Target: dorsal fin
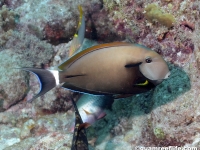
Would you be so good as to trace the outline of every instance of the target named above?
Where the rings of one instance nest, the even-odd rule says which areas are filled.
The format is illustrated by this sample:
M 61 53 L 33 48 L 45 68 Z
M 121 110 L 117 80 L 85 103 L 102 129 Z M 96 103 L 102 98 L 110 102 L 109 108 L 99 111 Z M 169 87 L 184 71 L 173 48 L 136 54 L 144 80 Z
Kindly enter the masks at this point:
M 75 54 L 75 52 L 79 49 L 83 42 L 85 33 L 85 17 L 81 6 L 79 5 L 78 7 L 80 15 L 79 17 L 79 21 L 76 33 L 74 35 L 69 51 L 69 57 L 70 57 Z

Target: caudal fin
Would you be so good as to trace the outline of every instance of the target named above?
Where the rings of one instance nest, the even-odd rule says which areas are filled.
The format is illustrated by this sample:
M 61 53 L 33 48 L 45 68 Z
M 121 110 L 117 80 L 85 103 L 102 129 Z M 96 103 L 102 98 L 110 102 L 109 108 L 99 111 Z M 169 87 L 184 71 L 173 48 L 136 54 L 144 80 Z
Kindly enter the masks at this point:
M 40 85 L 40 89 L 39 93 L 30 100 L 28 100 L 28 102 L 32 102 L 34 100 L 47 92 L 56 86 L 56 80 L 55 76 L 52 72 L 52 71 L 44 69 L 34 68 L 21 68 L 22 70 L 30 72 L 34 74 L 35 74 L 39 81 Z

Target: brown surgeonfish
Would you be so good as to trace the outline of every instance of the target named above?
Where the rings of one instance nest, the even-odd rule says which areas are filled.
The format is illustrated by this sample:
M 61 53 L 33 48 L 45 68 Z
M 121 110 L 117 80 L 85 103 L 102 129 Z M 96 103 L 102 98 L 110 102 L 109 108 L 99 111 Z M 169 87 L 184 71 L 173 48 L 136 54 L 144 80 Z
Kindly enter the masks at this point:
M 48 70 L 32 68 L 22 68 L 25 70 L 35 73 L 40 81 L 41 89 L 38 95 L 35 96 L 32 100 L 42 95 L 57 85 L 63 83 L 62 87 L 75 91 L 92 94 L 101 95 L 114 95 L 135 94 L 145 92 L 151 89 L 158 84 L 168 77 L 170 73 L 168 66 L 164 59 L 156 52 L 145 47 L 141 45 L 122 42 L 115 42 L 113 43 L 102 44 L 95 46 L 91 47 L 80 52 L 76 54 L 71 57 L 65 62 L 59 66 L 58 65 L 58 70 Z

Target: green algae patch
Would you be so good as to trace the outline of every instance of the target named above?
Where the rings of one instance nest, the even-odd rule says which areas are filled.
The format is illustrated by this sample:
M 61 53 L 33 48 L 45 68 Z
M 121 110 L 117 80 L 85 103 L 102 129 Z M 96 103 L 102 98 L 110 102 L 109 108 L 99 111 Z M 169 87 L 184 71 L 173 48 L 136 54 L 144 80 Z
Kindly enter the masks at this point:
M 175 21 L 175 20 L 174 16 L 168 13 L 164 13 L 160 10 L 162 9 L 157 6 L 158 5 L 153 4 L 149 4 L 145 9 L 146 13 L 145 14 L 146 19 L 152 23 L 158 22 L 159 23 L 169 28 L 172 27 Z
M 154 135 L 155 135 L 157 139 L 164 139 L 165 138 L 165 134 L 163 130 L 160 128 L 155 128 L 154 131 Z

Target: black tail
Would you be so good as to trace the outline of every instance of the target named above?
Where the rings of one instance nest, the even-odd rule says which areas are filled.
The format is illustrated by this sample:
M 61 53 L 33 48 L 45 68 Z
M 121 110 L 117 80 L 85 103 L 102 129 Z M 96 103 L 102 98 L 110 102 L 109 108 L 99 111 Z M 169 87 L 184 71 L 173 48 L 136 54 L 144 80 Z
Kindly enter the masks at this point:
M 56 81 L 54 75 L 48 70 L 36 68 L 20 68 L 23 70 L 28 71 L 35 74 L 37 77 L 39 81 L 40 85 L 40 89 L 39 93 L 30 100 L 27 102 L 32 102 L 34 100 L 47 92 L 56 86 Z

